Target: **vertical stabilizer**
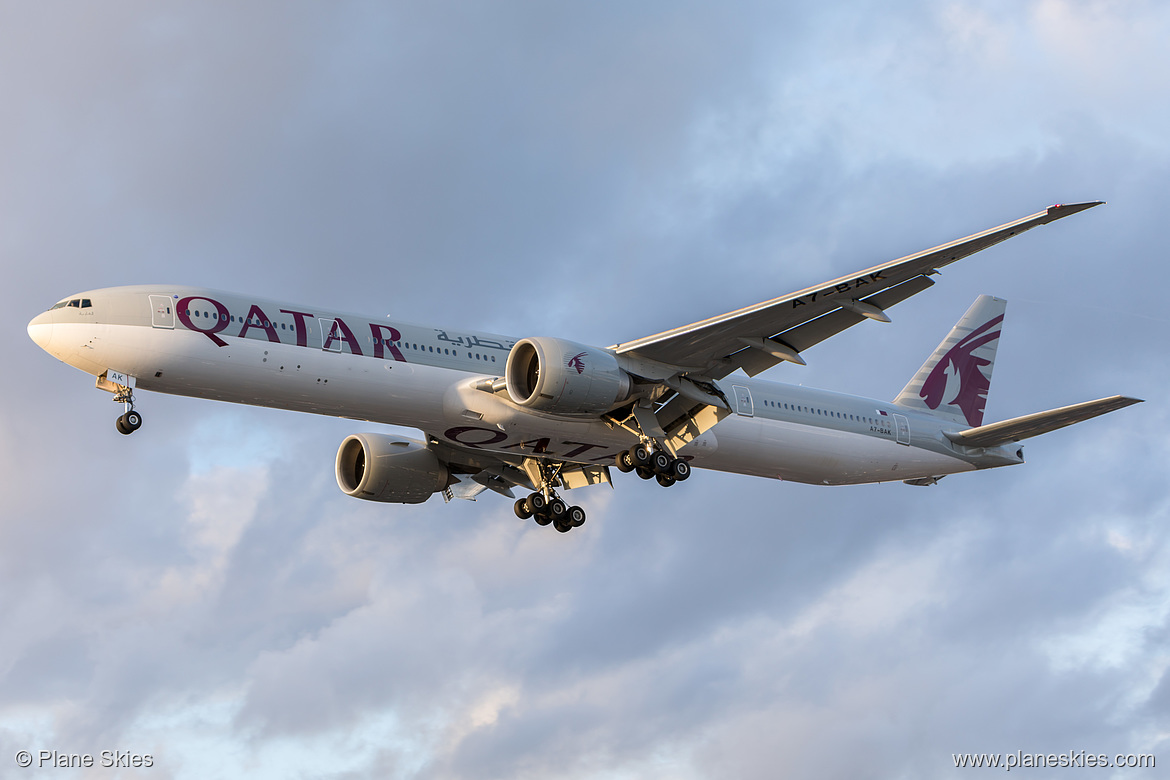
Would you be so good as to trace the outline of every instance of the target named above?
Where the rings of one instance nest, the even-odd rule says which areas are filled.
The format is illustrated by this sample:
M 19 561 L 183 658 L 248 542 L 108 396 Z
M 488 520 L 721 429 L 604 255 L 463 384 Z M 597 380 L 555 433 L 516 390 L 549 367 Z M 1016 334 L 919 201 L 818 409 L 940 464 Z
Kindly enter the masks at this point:
M 1007 301 L 981 294 L 893 402 L 897 405 L 931 412 L 973 427 L 981 426 Z

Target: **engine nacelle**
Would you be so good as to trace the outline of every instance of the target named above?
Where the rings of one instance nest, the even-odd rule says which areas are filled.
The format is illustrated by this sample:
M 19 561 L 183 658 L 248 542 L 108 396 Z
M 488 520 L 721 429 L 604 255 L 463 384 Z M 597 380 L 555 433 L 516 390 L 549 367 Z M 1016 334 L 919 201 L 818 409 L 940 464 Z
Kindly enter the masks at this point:
M 631 384 L 630 376 L 619 368 L 616 356 L 605 350 L 556 338 L 525 338 L 515 344 L 508 356 L 505 375 L 507 392 L 513 402 L 524 407 L 553 414 L 572 416 L 590 416 L 604 412 L 629 395 Z
M 393 438 L 378 433 L 352 434 L 343 441 L 338 451 L 336 462 L 336 479 L 341 490 L 350 496 L 371 501 L 399 503 L 423 503 L 434 493 L 446 487 L 449 481 L 449 470 L 425 444 L 414 440 Z

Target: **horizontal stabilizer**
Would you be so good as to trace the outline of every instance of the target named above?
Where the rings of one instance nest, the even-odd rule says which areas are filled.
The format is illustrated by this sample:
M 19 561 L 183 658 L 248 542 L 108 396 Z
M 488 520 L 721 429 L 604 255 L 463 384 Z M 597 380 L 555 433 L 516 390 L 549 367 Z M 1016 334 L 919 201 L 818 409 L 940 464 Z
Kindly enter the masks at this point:
M 946 437 L 957 444 L 974 447 L 991 447 L 1036 436 L 1141 402 L 1142 400 L 1119 395 L 1023 416 L 1000 422 L 955 432 L 943 432 Z

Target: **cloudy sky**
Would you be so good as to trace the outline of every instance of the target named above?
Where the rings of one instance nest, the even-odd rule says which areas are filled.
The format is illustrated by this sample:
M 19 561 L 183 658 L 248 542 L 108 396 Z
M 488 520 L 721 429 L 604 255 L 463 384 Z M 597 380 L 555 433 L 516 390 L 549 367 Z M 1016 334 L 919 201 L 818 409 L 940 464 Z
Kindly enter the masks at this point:
M 5 375 L 0 433 L 0 776 L 25 777 L 12 760 L 17 749 L 152 754 L 150 772 L 76 771 L 68 777 L 449 778 L 969 778 L 992 770 L 955 770 L 953 752 L 1150 753 L 1170 765 L 1170 504 L 1165 222 L 1170 206 L 1170 6 L 1154 0 L 720 3 L 0 2 L 0 307 Z M 587 526 L 566 536 L 517 520 L 503 498 L 408 507 L 371 505 L 343 496 L 332 478 L 335 448 L 363 424 L 151 394 L 139 398 L 146 425 L 131 438 L 118 435 L 110 396 L 27 340 L 25 323 L 69 292 L 154 281 L 201 285 L 420 322 L 612 344 L 724 312 L 1070 201 L 1110 202 L 949 267 L 931 291 L 807 353 L 809 367 L 777 366 L 770 378 L 891 399 L 978 293 L 1010 300 L 987 416 L 990 421 L 1121 392 L 1148 403 L 1028 442 L 1026 466 L 948 478 L 936 487 L 817 488 L 704 472 L 668 491 L 631 477 L 572 496 L 590 511 Z

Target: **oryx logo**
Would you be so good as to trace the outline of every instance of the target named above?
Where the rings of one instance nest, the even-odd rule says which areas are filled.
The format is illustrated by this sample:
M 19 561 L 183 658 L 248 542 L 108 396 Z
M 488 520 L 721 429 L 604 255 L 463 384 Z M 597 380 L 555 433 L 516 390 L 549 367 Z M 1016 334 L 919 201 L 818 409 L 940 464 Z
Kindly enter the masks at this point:
M 982 424 L 987 393 L 990 387 L 989 377 L 983 373 L 982 368 L 991 364 L 991 360 L 975 355 L 975 351 L 999 338 L 1003 315 L 999 315 L 970 333 L 951 348 L 938 362 L 927 377 L 919 394 L 930 409 L 936 409 L 942 404 L 958 406 L 969 425 L 976 427 Z M 948 388 L 954 385 L 958 386 L 952 398 L 944 401 Z
M 585 366 L 583 358 L 586 356 L 587 352 L 582 352 L 568 359 L 566 366 L 575 369 L 579 375 L 584 372 Z

